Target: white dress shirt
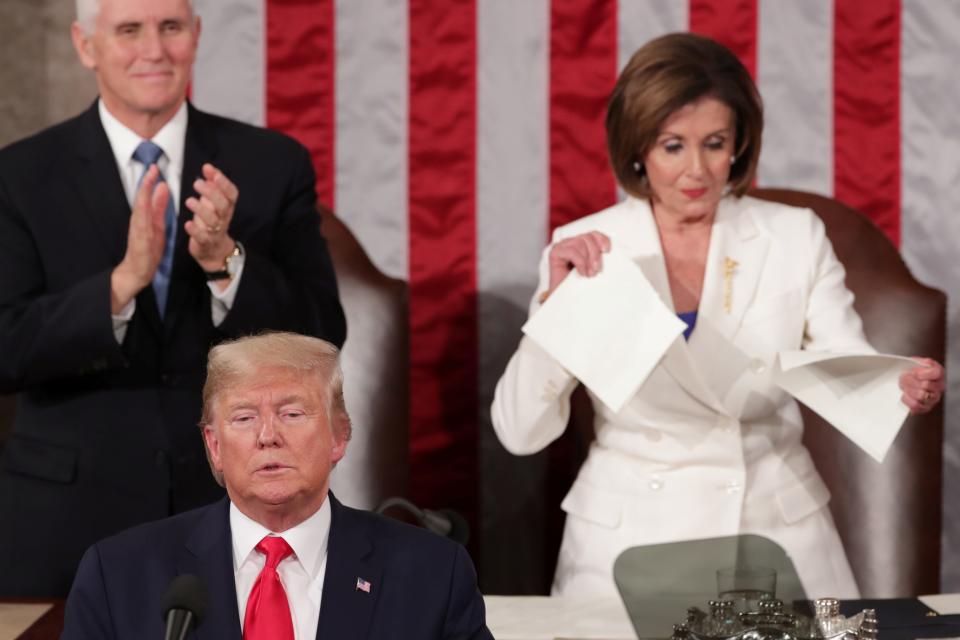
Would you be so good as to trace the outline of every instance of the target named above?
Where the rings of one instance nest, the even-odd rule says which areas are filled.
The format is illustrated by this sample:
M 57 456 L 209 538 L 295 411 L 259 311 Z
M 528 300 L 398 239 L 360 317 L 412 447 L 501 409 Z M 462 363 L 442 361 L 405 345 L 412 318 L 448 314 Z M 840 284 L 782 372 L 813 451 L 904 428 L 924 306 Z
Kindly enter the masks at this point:
M 330 499 L 325 499 L 319 510 L 302 523 L 280 534 L 276 534 L 245 515 L 232 503 L 229 510 L 237 599 L 241 628 L 243 627 L 248 597 L 258 576 L 265 565 L 266 557 L 254 548 L 266 535 L 279 535 L 292 547 L 293 553 L 281 561 L 277 569 L 290 606 L 295 638 L 301 640 L 316 637 L 327 556 L 328 539 L 331 521 Z
M 139 182 L 146 168 L 143 164 L 132 157 L 134 152 L 143 139 L 112 115 L 101 100 L 97 103 L 99 115 L 113 153 L 127 200 L 132 208 Z M 184 157 L 184 150 L 188 116 L 186 101 L 171 118 L 151 139 L 163 152 L 157 163 L 169 188 L 175 212 L 178 218 Z M 222 323 L 233 304 L 243 269 L 243 256 L 240 256 L 239 268 L 227 288 L 222 291 L 214 282 L 207 283 L 211 293 L 211 309 L 213 325 L 217 326 Z M 118 342 L 122 343 L 129 322 L 132 318 L 136 307 L 134 298 L 118 314 L 112 315 L 114 334 Z

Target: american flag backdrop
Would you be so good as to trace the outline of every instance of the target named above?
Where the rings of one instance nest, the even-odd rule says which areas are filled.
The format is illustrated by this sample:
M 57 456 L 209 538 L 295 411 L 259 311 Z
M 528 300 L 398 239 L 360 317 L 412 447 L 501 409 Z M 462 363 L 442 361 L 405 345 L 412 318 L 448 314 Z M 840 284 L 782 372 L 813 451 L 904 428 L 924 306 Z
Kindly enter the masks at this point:
M 898 246 L 917 278 L 951 295 L 948 371 L 960 373 L 960 259 L 960 0 L 194 0 L 204 26 L 192 94 L 198 107 L 289 132 L 313 150 L 321 198 L 347 222 L 381 270 L 410 282 L 411 495 L 425 507 L 454 507 L 468 514 L 476 530 L 490 530 L 489 506 L 508 499 L 482 497 L 481 485 L 512 493 L 526 490 L 509 479 L 526 461 L 506 458 L 491 435 L 488 411 L 494 385 L 515 345 L 535 283 L 537 261 L 552 227 L 614 203 L 618 195 L 605 155 L 603 121 L 606 100 L 618 72 L 633 51 L 655 35 L 687 29 L 715 37 L 737 53 L 757 80 L 767 112 L 758 186 L 797 188 L 837 197 L 869 214 Z M 960 488 L 960 376 L 951 375 L 946 431 L 944 588 L 960 591 L 960 500 L 951 499 Z

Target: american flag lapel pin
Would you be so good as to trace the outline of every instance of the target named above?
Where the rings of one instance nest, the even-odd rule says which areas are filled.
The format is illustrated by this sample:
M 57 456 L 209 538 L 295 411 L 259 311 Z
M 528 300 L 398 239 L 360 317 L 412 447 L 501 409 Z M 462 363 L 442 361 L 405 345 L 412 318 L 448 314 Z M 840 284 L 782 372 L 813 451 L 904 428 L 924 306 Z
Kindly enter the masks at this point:
M 370 582 L 362 578 L 358 577 L 356 583 L 355 590 L 364 592 L 370 594 L 372 586 Z

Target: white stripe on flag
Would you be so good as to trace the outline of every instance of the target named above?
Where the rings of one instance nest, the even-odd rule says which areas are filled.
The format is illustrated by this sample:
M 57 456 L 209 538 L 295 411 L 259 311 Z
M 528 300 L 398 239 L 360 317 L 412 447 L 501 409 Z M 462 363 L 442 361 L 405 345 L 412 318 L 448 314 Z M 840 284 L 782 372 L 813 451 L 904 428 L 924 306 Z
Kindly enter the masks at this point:
M 478 321 L 479 327 L 479 412 L 481 424 L 487 424 L 494 387 L 517 343 L 530 298 L 536 285 L 539 256 L 548 239 L 548 138 L 549 0 L 532 0 L 520 4 L 512 0 L 483 0 L 477 7 L 477 89 L 478 111 L 477 162 Z
M 549 4 L 547 0 L 532 0 L 520 4 L 512 0 L 483 0 L 477 7 L 478 63 L 477 94 L 478 110 L 477 163 L 478 288 L 482 291 L 497 291 L 498 304 L 508 303 L 525 311 L 536 282 L 538 258 L 547 241 L 548 193 L 548 100 Z M 519 334 L 515 331 L 505 331 L 499 312 L 486 319 L 492 326 L 482 334 L 499 343 L 509 334 L 509 341 L 515 343 Z M 481 354 L 488 350 L 482 346 Z
M 478 391 L 479 460 L 484 489 L 480 493 L 481 525 L 484 544 L 485 584 L 495 589 L 512 588 L 504 577 L 514 573 L 503 567 L 515 566 L 517 553 L 536 559 L 543 541 L 540 521 L 530 517 L 530 506 L 523 493 L 509 489 L 538 479 L 540 465 L 530 457 L 521 459 L 507 453 L 494 436 L 489 414 L 495 386 L 518 342 L 529 301 L 536 285 L 538 258 L 548 239 L 549 159 L 548 131 L 549 17 L 549 0 L 480 0 L 477 4 L 477 181 Z M 521 526 L 513 526 L 518 512 L 523 514 Z
M 337 212 L 349 225 L 374 263 L 391 276 L 407 279 L 408 269 L 408 8 L 406 0 L 336 0 L 336 192 Z
M 617 7 L 618 15 L 618 69 L 622 69 L 635 51 L 648 41 L 658 36 L 672 32 L 687 31 L 689 26 L 688 3 L 675 0 L 620 0 Z
M 195 13 L 202 16 L 202 32 L 194 70 L 192 101 L 198 108 L 260 126 L 266 123 L 265 18 L 265 0 L 194 0 Z
M 960 88 L 957 82 L 957 62 L 960 58 L 960 4 L 952 0 L 904 0 L 902 6 L 901 105 L 902 203 L 901 223 L 903 256 L 917 278 L 946 292 L 949 300 L 947 351 L 948 390 L 945 397 L 944 506 L 944 541 L 941 584 L 945 589 L 955 591 L 960 585 L 960 503 L 955 499 L 960 492 L 960 329 L 960 301 L 957 297 L 960 281 L 960 263 L 956 258 L 960 227 Z
M 833 119 L 832 80 L 833 4 L 828 0 L 812 0 L 786 3 L 779 0 L 760 0 L 758 8 L 757 80 L 764 102 L 765 125 L 758 181 L 762 186 L 786 187 L 809 191 L 829 196 L 833 194 Z

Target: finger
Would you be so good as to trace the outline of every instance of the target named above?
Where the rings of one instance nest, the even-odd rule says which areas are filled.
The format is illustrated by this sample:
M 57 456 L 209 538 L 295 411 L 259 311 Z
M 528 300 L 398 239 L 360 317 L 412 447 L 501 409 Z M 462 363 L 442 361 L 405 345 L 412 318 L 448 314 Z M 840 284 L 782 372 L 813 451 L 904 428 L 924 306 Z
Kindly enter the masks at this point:
M 230 206 L 230 202 L 222 190 L 213 182 L 205 180 L 196 179 L 193 184 L 194 189 L 199 195 L 208 199 L 214 206 L 218 215 L 222 217 Z
M 901 389 L 907 392 L 911 392 L 918 394 L 923 391 L 928 391 L 935 394 L 940 394 L 944 391 L 946 384 L 945 378 L 939 376 L 935 377 L 929 377 L 929 369 L 921 368 L 915 368 L 901 374 L 899 381 Z
M 901 399 L 903 403 L 909 410 L 913 414 L 922 414 L 929 411 L 929 407 L 926 407 L 911 396 L 904 394 Z
M 192 197 L 187 199 L 185 204 L 194 214 L 194 220 L 199 223 L 206 230 L 212 233 L 219 233 L 223 231 L 225 226 L 223 220 L 218 216 L 214 206 L 209 199 Z
M 557 257 L 563 261 L 582 275 L 587 276 L 592 275 L 590 272 L 589 255 L 583 242 L 568 242 L 558 246 Z
M 215 184 L 224 194 L 231 203 L 235 203 L 239 196 L 239 189 L 229 180 L 225 174 L 210 163 L 203 164 L 202 170 L 205 178 Z
M 586 256 L 590 270 L 590 275 L 593 276 L 600 272 L 602 265 L 602 256 L 603 250 L 600 240 L 592 234 L 586 234 L 583 238 L 583 245 L 586 251 Z
M 155 164 L 149 166 L 142 180 L 134 199 L 134 212 L 138 211 L 145 211 L 149 203 L 159 176 L 159 169 Z
M 901 374 L 898 381 L 901 389 L 906 392 L 908 391 L 915 390 L 919 382 L 913 374 L 913 370 L 908 370 Z
M 162 220 L 164 218 L 170 195 L 169 187 L 166 182 L 161 182 L 154 188 L 150 198 L 150 202 L 151 208 L 155 213 L 159 211 Z
M 612 242 L 610 238 L 605 234 L 601 232 L 596 231 L 591 234 L 598 240 L 602 249 L 603 253 L 609 252 L 612 248 Z
M 212 246 L 215 241 L 213 235 L 204 225 L 200 224 L 195 219 L 185 222 L 184 228 L 189 237 L 196 241 L 200 246 L 205 247 Z
M 934 361 L 931 361 L 932 364 L 915 367 L 909 371 L 910 373 L 919 380 L 940 380 L 943 376 L 943 370 L 941 366 Z

